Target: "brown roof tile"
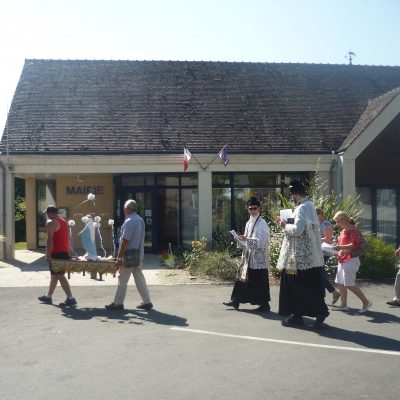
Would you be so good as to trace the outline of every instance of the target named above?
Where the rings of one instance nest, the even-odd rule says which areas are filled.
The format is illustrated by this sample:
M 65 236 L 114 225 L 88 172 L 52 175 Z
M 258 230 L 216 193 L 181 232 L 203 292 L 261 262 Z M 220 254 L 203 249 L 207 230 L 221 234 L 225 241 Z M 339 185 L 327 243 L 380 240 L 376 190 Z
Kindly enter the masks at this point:
M 354 141 L 370 124 L 383 110 L 396 96 L 400 94 L 400 87 L 388 92 L 381 96 L 369 101 L 368 105 L 348 136 L 344 141 L 341 146 L 341 150 L 345 149 L 353 143 Z
M 292 152 L 317 153 L 340 148 L 370 100 L 400 86 L 400 67 L 340 65 L 203 62 L 145 61 L 26 60 L 11 106 L 8 119 L 9 147 L 11 153 L 34 154 L 46 152 L 59 153 L 148 153 L 181 152 L 184 145 L 194 152 L 216 152 L 228 143 L 228 152 L 288 153 Z M 5 131 L 0 147 L 4 153 L 7 135 Z

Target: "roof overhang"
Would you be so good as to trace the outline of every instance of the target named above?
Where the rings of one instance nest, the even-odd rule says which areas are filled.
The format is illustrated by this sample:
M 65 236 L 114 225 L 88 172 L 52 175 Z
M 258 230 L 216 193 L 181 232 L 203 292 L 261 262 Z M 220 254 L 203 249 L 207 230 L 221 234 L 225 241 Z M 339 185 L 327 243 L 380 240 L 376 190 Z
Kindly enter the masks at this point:
M 0 155 L 0 160 L 15 176 L 34 177 L 41 177 L 45 176 L 52 177 L 59 175 L 80 173 L 93 174 L 147 173 L 170 173 L 183 172 L 183 154 L 165 154 L 163 155 L 151 155 L 89 156 L 69 156 L 39 155 L 35 156 L 21 155 Z M 329 154 L 229 154 L 229 164 L 225 167 L 214 153 L 203 154 L 192 153 L 193 157 L 191 161 L 187 172 L 199 172 L 206 171 L 219 172 L 258 171 L 275 172 L 314 171 L 319 167 L 319 171 L 329 171 L 332 161 L 337 156 Z
M 400 94 L 397 94 L 386 106 L 351 143 L 347 148 L 338 150 L 338 154 L 342 155 L 346 158 L 355 160 L 383 131 L 400 113 Z

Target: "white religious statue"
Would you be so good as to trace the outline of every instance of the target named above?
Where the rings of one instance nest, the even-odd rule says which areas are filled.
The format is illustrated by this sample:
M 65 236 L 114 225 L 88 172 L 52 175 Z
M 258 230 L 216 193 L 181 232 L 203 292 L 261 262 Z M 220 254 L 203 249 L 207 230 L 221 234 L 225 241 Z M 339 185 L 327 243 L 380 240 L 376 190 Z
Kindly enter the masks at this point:
M 98 260 L 96 244 L 96 232 L 95 228 L 94 221 L 91 215 L 87 215 L 82 218 L 82 222 L 86 225 L 79 234 L 81 238 L 82 245 L 86 253 L 85 253 L 83 257 L 85 260 L 96 261 Z

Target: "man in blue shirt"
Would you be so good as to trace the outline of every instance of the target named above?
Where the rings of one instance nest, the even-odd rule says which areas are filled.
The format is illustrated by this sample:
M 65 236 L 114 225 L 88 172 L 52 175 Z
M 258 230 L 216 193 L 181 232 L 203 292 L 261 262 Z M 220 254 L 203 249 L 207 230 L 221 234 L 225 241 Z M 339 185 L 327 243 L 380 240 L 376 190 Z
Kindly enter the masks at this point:
M 124 301 L 128 282 L 132 273 L 137 288 L 142 299 L 142 303 L 137 306 L 137 308 L 147 310 L 153 308 L 150 297 L 146 281 L 142 271 L 144 254 L 145 225 L 143 220 L 137 213 L 137 205 L 135 200 L 127 200 L 124 205 L 124 210 L 125 220 L 121 228 L 121 233 L 120 242 L 116 264 L 116 268 L 119 269 L 118 286 L 113 304 L 105 305 L 106 309 L 115 310 L 120 310 L 124 309 Z M 131 266 L 126 264 L 126 252 L 133 249 L 140 250 L 140 262 L 138 266 Z

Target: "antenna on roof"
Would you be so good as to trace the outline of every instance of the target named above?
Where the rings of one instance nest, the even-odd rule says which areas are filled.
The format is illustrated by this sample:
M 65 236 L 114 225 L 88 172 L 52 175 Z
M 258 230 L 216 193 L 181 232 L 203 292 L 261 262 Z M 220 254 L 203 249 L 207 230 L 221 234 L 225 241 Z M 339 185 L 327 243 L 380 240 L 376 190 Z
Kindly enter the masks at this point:
M 350 50 L 345 57 L 347 59 L 348 57 L 349 61 L 349 65 L 352 65 L 352 61 L 354 56 L 355 58 L 356 54 Z

